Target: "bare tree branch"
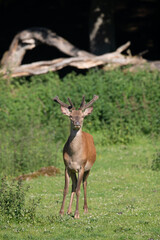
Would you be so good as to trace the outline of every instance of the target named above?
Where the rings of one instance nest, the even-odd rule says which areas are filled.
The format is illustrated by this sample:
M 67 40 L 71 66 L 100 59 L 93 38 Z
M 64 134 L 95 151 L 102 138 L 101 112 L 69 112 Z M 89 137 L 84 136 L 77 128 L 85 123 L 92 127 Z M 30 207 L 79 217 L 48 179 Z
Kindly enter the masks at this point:
M 106 71 L 110 65 L 122 66 L 130 64 L 135 66 L 140 65 L 147 63 L 147 61 L 140 56 L 134 56 L 121 54 L 130 46 L 130 41 L 116 49 L 116 51 L 98 56 L 96 56 L 88 52 L 79 49 L 70 43 L 66 40 L 50 30 L 45 28 L 32 28 L 23 31 L 17 34 L 14 38 L 12 42 L 8 51 L 3 56 L 1 62 L 1 66 L 0 73 L 7 77 L 9 73 L 9 76 L 16 77 L 34 75 L 43 74 L 49 71 L 56 71 L 61 69 L 67 66 L 72 66 L 81 69 L 86 69 L 101 65 L 102 66 L 108 64 L 105 67 Z M 20 65 L 27 50 L 35 48 L 39 44 L 46 44 L 57 48 L 64 53 L 72 57 L 64 58 L 60 58 L 48 61 L 41 61 Z M 152 63 L 152 69 L 154 66 Z
M 11 70 L 20 65 L 27 50 L 31 50 L 40 44 L 46 44 L 50 46 L 53 46 L 57 48 L 64 53 L 70 56 L 78 57 L 79 56 L 93 56 L 93 55 L 85 51 L 79 49 L 70 43 L 66 40 L 50 30 L 45 28 L 30 28 L 19 33 L 15 36 L 12 42 L 8 51 L 4 54 L 2 58 L 1 63 L 2 66 Z

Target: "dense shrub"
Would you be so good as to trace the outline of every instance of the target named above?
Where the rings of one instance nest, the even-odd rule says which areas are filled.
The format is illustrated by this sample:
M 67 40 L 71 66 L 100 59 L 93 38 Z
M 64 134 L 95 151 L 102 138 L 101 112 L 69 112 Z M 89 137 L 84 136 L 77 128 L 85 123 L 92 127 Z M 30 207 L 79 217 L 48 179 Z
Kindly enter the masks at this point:
M 158 73 L 140 72 L 135 74 L 129 73 L 124 73 L 120 71 L 105 72 L 92 70 L 88 74 L 84 75 L 72 73 L 67 75 L 61 80 L 58 75 L 54 73 L 50 73 L 43 75 L 31 77 L 28 81 L 25 79 L 13 79 L 9 84 L 4 80 L 0 82 L 1 91 L 0 100 L 1 112 L 0 116 L 1 128 L 7 127 L 12 128 L 17 128 L 27 126 L 45 126 L 52 125 L 54 130 L 69 122 L 61 114 L 59 107 L 52 100 L 54 96 L 58 95 L 62 100 L 67 102 L 67 97 L 70 96 L 77 107 L 79 106 L 83 94 L 86 94 L 86 101 L 89 101 L 93 96 L 95 94 L 99 95 L 99 100 L 93 105 L 95 106 L 93 114 L 87 118 L 85 126 L 88 129 L 96 130 L 104 127 L 107 129 L 115 129 L 121 126 L 123 130 L 129 131 L 129 133 L 140 131 L 146 134 L 153 132 L 155 133 L 159 133 L 159 128 L 160 82 L 160 76 Z
M 159 171 L 160 169 L 160 152 L 157 152 L 157 153 L 154 157 L 152 161 L 151 169 L 155 171 Z
M 26 220 L 30 222 L 34 221 L 36 214 L 36 209 L 39 203 L 40 199 L 35 200 L 31 200 L 30 198 L 30 203 L 27 207 L 26 204 L 26 197 L 28 189 L 28 187 L 24 187 L 22 183 L 22 181 L 10 182 L 5 178 L 4 178 L 0 180 L 0 216 L 8 218 L 8 220 L 17 220 L 18 222 L 22 221 L 21 222 Z
M 84 120 L 84 130 L 92 132 L 96 131 L 103 135 L 103 144 L 122 142 L 120 143 L 127 143 L 132 140 L 136 134 L 145 134 L 154 136 L 159 135 L 160 129 L 160 74 L 156 72 L 143 72 L 131 73 L 118 70 L 106 72 L 99 70 L 91 70 L 85 75 L 73 73 L 68 74 L 61 79 L 57 73 L 50 73 L 43 75 L 35 76 L 28 78 L 22 78 L 6 80 L 0 79 L 0 131 L 0 153 L 1 167 L 1 171 L 4 171 L 6 160 L 13 166 L 14 173 L 23 171 L 32 170 L 37 166 L 39 168 L 43 166 L 45 162 L 50 165 L 55 163 L 60 144 L 65 140 L 68 134 L 69 123 L 68 118 L 61 114 L 60 107 L 52 100 L 57 94 L 62 101 L 66 102 L 69 96 L 78 108 L 82 98 L 82 94 L 86 96 L 86 101 L 90 100 L 94 94 L 99 95 L 99 99 L 94 104 L 94 112 Z

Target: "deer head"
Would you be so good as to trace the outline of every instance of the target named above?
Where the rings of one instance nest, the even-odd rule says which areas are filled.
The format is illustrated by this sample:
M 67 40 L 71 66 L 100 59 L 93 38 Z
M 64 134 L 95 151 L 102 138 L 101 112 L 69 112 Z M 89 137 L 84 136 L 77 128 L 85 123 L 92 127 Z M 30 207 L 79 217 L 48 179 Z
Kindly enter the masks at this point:
M 69 104 L 64 103 L 60 100 L 59 99 L 57 95 L 53 100 L 58 103 L 60 104 L 62 113 L 70 118 L 71 122 L 71 127 L 72 129 L 77 131 L 82 128 L 84 117 L 85 117 L 90 114 L 91 114 L 93 110 L 93 106 L 91 106 L 99 97 L 95 95 L 94 95 L 93 99 L 88 103 L 86 105 L 85 100 L 85 96 L 83 96 L 81 104 L 79 109 L 77 111 L 75 108 L 70 98 L 68 98 L 68 100 Z

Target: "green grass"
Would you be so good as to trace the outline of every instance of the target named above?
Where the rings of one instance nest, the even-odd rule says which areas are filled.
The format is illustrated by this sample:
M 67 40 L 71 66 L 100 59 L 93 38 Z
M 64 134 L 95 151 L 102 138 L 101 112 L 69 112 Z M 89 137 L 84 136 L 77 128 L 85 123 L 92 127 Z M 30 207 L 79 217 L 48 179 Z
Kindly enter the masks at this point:
M 145 137 L 137 138 L 135 143 L 127 145 L 119 145 L 103 146 L 98 143 L 99 137 L 94 135 L 97 148 L 97 160 L 93 167 L 90 175 L 88 179 L 88 196 L 89 214 L 83 214 L 83 190 L 82 188 L 80 199 L 80 219 L 76 220 L 71 216 L 65 215 L 61 218 L 58 213 L 61 205 L 64 182 L 64 177 L 63 173 L 64 169 L 62 158 L 57 160 L 60 162 L 61 174 L 55 177 L 41 177 L 24 183 L 30 186 L 29 192 L 27 194 L 27 199 L 35 199 L 42 198 L 37 208 L 36 218 L 33 223 L 26 221 L 18 223 L 12 220 L 0 218 L 0 239 L 10 240 L 14 239 L 19 240 L 33 239 L 53 240 L 71 239 L 78 240 L 84 239 L 93 240 L 91 239 L 124 240 L 128 239 L 139 240 L 160 239 L 160 171 L 152 171 L 151 167 L 154 156 L 160 149 L 160 140 L 150 139 Z M 69 201 L 69 194 L 66 201 L 66 211 Z M 73 211 L 75 206 L 74 202 Z

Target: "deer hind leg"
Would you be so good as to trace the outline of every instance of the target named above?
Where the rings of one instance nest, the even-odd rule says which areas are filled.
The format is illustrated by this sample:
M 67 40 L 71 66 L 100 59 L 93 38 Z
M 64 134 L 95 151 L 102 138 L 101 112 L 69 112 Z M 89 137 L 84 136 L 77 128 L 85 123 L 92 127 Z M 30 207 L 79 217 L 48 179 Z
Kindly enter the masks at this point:
M 63 194 L 63 199 L 60 211 L 60 213 L 59 211 L 60 215 L 63 215 L 64 213 L 64 208 L 66 196 L 68 192 L 69 184 L 69 174 L 66 168 L 65 171 L 65 184 Z
M 76 173 L 71 172 L 73 173 L 71 173 L 72 185 L 72 189 L 70 201 L 67 213 L 70 214 L 71 214 L 72 210 L 71 211 L 74 196 L 76 191 L 77 185 L 77 180 Z
M 87 197 L 87 179 L 89 175 L 90 170 L 85 172 L 84 171 L 83 182 L 84 196 L 84 208 L 83 206 L 84 210 L 84 213 L 87 213 L 88 212 Z

